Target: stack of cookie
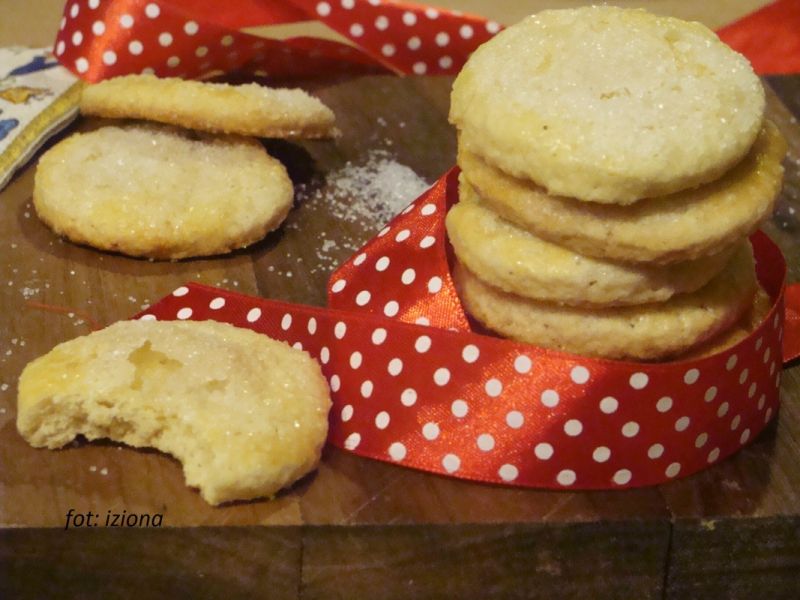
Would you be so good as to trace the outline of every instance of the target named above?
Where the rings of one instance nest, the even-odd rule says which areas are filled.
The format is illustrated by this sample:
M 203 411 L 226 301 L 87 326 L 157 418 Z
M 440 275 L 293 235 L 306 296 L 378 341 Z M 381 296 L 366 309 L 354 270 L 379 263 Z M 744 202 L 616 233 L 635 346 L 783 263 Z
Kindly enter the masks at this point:
M 286 218 L 293 200 L 293 186 L 282 163 L 269 156 L 256 137 L 320 138 L 334 134 L 334 115 L 324 104 L 301 90 L 265 88 L 255 84 L 235 86 L 142 75 L 118 77 L 84 88 L 80 107 L 83 114 L 120 119 L 142 119 L 149 123 L 123 123 L 68 137 L 43 155 L 37 168 L 33 200 L 38 215 L 51 229 L 75 242 L 125 254 L 158 259 L 174 259 L 224 253 L 257 242 Z
M 752 306 L 767 307 L 757 282 L 748 237 L 770 213 L 781 185 L 784 142 L 774 125 L 764 120 L 764 91 L 748 62 L 702 25 L 610 6 L 541 12 L 507 29 L 474 53 L 454 83 L 450 118 L 459 130 L 460 201 L 447 216 L 447 230 L 458 261 L 454 274 L 466 310 L 484 326 L 504 336 L 542 346 L 592 356 L 620 359 L 655 360 L 676 357 L 737 329 L 737 323 L 754 319 Z

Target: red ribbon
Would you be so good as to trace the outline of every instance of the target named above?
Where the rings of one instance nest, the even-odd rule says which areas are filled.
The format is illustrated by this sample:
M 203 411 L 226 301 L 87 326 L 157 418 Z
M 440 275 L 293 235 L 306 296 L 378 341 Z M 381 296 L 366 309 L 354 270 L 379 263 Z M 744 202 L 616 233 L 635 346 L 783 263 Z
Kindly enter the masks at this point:
M 752 237 L 759 279 L 775 302 L 768 316 L 748 338 L 720 354 L 699 360 L 656 364 L 598 360 L 553 351 L 472 332 L 451 282 L 444 222 L 445 210 L 456 200 L 457 172 L 455 168 L 399 215 L 330 278 L 328 309 L 276 302 L 194 284 L 184 286 L 143 313 L 142 318 L 218 320 L 249 328 L 302 347 L 320 360 L 333 392 L 330 443 L 356 454 L 440 474 L 481 481 L 544 488 L 601 489 L 651 485 L 692 474 L 737 451 L 755 437 L 778 411 L 786 265 L 778 248 L 761 232 Z M 797 285 L 788 297 L 795 312 L 800 305 Z M 796 349 L 800 332 L 796 326 L 788 332 Z M 422 320 L 431 326 L 409 323 Z

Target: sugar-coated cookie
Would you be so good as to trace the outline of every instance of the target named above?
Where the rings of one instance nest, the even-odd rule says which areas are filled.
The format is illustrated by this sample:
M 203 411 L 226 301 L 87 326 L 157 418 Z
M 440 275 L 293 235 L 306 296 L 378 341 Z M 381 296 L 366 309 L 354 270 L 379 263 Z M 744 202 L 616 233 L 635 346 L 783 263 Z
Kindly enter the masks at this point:
M 599 6 L 540 12 L 504 30 L 473 53 L 454 82 L 449 119 L 461 130 L 465 149 L 515 177 L 527 178 L 552 194 L 605 203 L 629 204 L 641 198 L 660 196 L 713 181 L 739 161 L 746 153 L 760 131 L 765 103 L 763 87 L 746 59 L 721 42 L 706 26 L 636 10 Z
M 750 308 L 757 287 L 752 252 L 748 242 L 739 247 L 730 262 L 717 277 L 696 292 L 675 296 L 666 302 L 624 307 L 597 309 L 578 308 L 530 300 L 501 291 L 483 282 L 458 263 L 454 272 L 455 282 L 467 312 L 490 330 L 509 338 L 543 347 L 589 356 L 616 359 L 649 360 L 665 359 L 686 351 L 732 326 Z
M 79 108 L 83 114 L 115 118 L 129 118 L 149 120 L 208 132 L 236 134 L 259 137 L 319 138 L 334 135 L 334 113 L 318 99 L 299 89 L 270 88 L 254 84 L 234 85 L 186 80 L 175 78 L 158 78 L 152 75 L 128 75 L 106 80 L 84 88 Z
M 518 224 L 542 238 L 584 255 L 621 261 L 665 263 L 693 259 L 731 245 L 754 231 L 771 213 L 782 184 L 783 169 L 781 165 L 787 146 L 777 127 L 767 121 L 750 152 L 740 163 L 718 180 L 696 189 L 641 201 L 629 206 L 600 205 L 547 194 L 542 188 L 494 168 L 474 154 L 460 147 L 458 161 L 466 177 L 487 205 L 505 218 Z
M 504 291 L 533 299 L 579 306 L 621 306 L 663 301 L 678 293 L 692 292 L 706 284 L 726 265 L 732 253 L 732 247 L 705 257 L 663 266 L 643 263 L 621 263 L 588 257 L 543 240 L 505 220 L 476 200 L 476 194 L 462 176 L 460 187 L 460 202 L 449 210 L 446 221 L 448 236 L 458 260 L 469 270 L 485 282 Z
M 182 463 L 187 485 L 198 487 L 203 498 L 211 504 L 269 496 L 315 469 L 327 434 L 330 394 L 318 363 L 304 352 L 250 330 L 212 321 L 192 322 L 125 321 L 61 344 L 26 366 L 19 380 L 17 427 L 22 436 L 34 447 L 59 448 L 80 434 L 89 439 L 109 438 L 136 447 L 153 447 L 174 456 Z
M 162 125 L 105 127 L 89 133 L 71 135 L 42 155 L 36 171 L 33 200 L 38 215 L 53 230 L 75 242 L 134 256 L 169 259 L 217 254 L 244 247 L 261 239 L 285 219 L 293 201 L 293 186 L 283 165 L 268 155 L 259 142 L 245 137 L 199 134 Z

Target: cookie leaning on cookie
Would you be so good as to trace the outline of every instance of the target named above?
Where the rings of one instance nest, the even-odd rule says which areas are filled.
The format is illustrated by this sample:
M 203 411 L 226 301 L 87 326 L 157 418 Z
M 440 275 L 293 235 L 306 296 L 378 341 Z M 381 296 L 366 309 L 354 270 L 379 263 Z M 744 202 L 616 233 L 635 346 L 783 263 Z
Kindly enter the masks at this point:
M 33 447 L 60 448 L 81 434 L 90 440 L 107 438 L 136 447 L 154 447 L 181 460 L 187 485 L 199 488 L 203 499 L 212 504 L 269 496 L 315 469 L 326 437 L 331 403 L 328 387 L 317 362 L 304 352 L 252 331 L 213 321 L 162 322 L 141 320 L 120 322 L 86 336 L 67 341 L 27 365 L 19 380 L 17 429 Z

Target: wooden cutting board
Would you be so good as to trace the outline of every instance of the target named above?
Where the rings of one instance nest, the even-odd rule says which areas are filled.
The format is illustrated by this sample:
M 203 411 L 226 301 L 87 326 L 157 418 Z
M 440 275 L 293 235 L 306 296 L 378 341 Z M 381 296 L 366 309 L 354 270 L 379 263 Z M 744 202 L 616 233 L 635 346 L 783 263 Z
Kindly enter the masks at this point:
M 486 569 L 496 569 L 498 580 L 513 587 L 525 583 L 535 570 L 560 590 L 569 574 L 590 587 L 647 597 L 671 590 L 703 591 L 696 582 L 711 581 L 697 565 L 714 565 L 715 558 L 698 559 L 695 553 L 712 547 L 724 549 L 743 535 L 786 536 L 787 553 L 797 565 L 798 544 L 790 533 L 800 531 L 800 370 L 789 368 L 783 378 L 783 407 L 774 425 L 736 456 L 698 475 L 653 488 L 602 492 L 554 492 L 495 487 L 435 476 L 326 449 L 320 469 L 272 501 L 243 502 L 213 509 L 184 484 L 179 463 L 163 454 L 104 443 L 76 443 L 60 451 L 34 450 L 22 440 L 14 428 L 16 379 L 26 363 L 61 342 L 132 314 L 190 280 L 266 297 L 321 306 L 330 269 L 381 228 L 382 222 L 341 220 L 341 206 L 323 199 L 342 192 L 331 189 L 333 179 L 349 162 L 358 166 L 377 156 L 407 166 L 430 183 L 455 163 L 455 135 L 447 120 L 451 79 L 385 77 L 308 83 L 307 87 L 335 110 L 342 136 L 335 141 L 267 142 L 269 150 L 286 163 L 299 191 L 298 204 L 283 228 L 255 246 L 227 257 L 176 262 L 152 262 L 99 252 L 57 239 L 37 218 L 31 206 L 33 163 L 0 194 L 0 452 L 0 525 L 6 528 L 64 528 L 67 511 L 162 514 L 165 527 L 253 525 L 304 527 L 170 530 L 43 531 L 6 529 L 0 537 L 16 545 L 0 545 L 0 558 L 18 555 L 21 547 L 44 565 L 66 552 L 101 584 L 105 580 L 96 573 L 110 554 L 133 547 L 170 565 L 169 578 L 200 569 L 221 586 L 233 577 L 247 590 L 269 572 L 276 596 L 295 597 L 301 581 L 307 597 L 370 595 L 378 579 L 401 596 L 425 590 L 468 596 Z M 771 90 L 768 113 L 790 142 L 785 189 L 774 218 L 764 229 L 782 246 L 790 266 L 790 281 L 800 280 L 800 245 L 797 212 L 800 208 L 800 125 Z M 600 548 L 607 548 L 607 566 L 625 577 L 589 576 L 579 568 L 597 562 Z M 772 81 L 788 101 L 796 101 L 800 77 Z M 263 570 L 246 561 L 268 555 L 273 557 Z M 18 589 L 45 590 L 33 576 Z M 431 570 L 436 564 L 452 576 L 439 579 Z M 213 540 L 215 553 L 195 549 Z M 192 547 L 196 561 L 177 557 Z M 232 575 L 232 559 L 247 563 Z M 743 550 L 742 557 L 757 558 L 759 553 Z M 93 127 L 97 123 L 81 122 L 75 128 Z

